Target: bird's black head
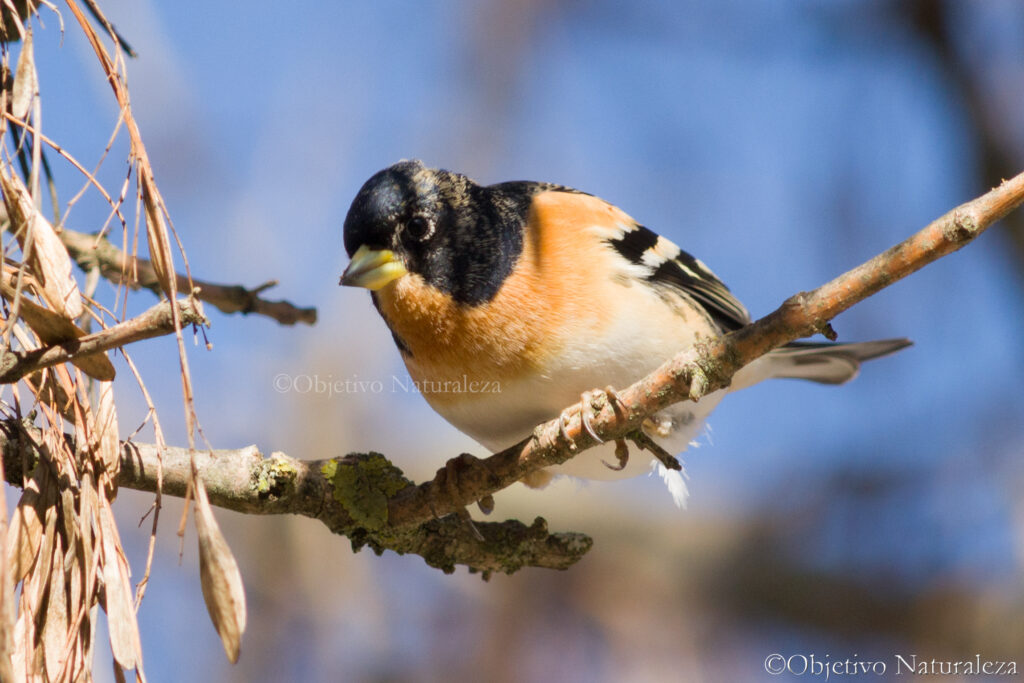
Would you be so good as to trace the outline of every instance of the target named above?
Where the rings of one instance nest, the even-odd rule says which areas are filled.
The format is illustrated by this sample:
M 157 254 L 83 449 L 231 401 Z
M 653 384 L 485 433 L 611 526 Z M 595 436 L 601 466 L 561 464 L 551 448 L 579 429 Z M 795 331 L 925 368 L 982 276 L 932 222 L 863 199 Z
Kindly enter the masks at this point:
M 448 171 L 426 168 L 420 161 L 400 162 L 371 176 L 356 195 L 344 223 L 344 246 L 352 260 L 340 283 L 379 290 L 409 272 L 419 275 L 430 285 L 450 295 L 458 302 L 473 305 L 486 301 L 494 296 L 517 259 L 522 246 L 522 221 L 526 217 L 521 203 L 492 188 L 481 187 L 465 176 Z

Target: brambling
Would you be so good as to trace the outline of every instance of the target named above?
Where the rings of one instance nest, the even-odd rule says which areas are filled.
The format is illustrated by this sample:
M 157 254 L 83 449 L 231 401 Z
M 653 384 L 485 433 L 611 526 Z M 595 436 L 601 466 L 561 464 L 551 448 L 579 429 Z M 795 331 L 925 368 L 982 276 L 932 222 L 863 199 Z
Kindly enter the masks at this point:
M 344 223 L 344 245 L 351 260 L 339 283 L 369 289 L 375 306 L 390 330 L 413 381 L 436 412 L 494 453 L 528 437 L 536 425 L 554 418 L 595 387 L 627 387 L 700 339 L 721 335 L 750 323 L 750 314 L 706 265 L 614 206 L 590 194 L 550 183 L 520 181 L 481 186 L 462 174 L 425 167 L 420 161 L 402 161 L 373 175 L 356 195 Z M 794 343 L 771 352 L 737 372 L 728 391 L 747 387 L 768 378 L 797 378 L 836 385 L 854 378 L 861 362 L 890 354 L 910 344 L 905 338 L 846 344 Z M 720 390 L 697 401 L 672 405 L 645 422 L 644 431 L 670 453 L 682 452 L 701 430 L 703 421 L 728 390 Z M 523 480 L 528 486 L 544 486 L 556 473 L 591 479 L 630 477 L 651 469 L 639 458 L 628 459 L 620 469 L 611 466 L 614 444 L 604 444 Z M 684 477 L 654 461 L 679 507 L 687 496 Z

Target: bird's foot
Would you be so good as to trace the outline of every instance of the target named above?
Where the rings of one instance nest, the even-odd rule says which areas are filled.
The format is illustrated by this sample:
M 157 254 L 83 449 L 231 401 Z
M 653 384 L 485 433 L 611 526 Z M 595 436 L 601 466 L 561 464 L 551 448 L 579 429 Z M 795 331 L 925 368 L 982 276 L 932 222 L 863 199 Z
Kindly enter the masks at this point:
M 577 447 L 575 442 L 568 433 L 568 426 L 575 411 L 579 413 L 582 427 L 599 445 L 606 442 L 596 433 L 591 422 L 597 411 L 593 404 L 603 393 L 607 401 L 617 413 L 621 408 L 621 401 L 613 387 L 609 385 L 604 390 L 596 389 L 582 393 L 578 404 L 571 406 L 563 411 L 559 416 L 559 431 L 561 436 L 569 445 L 570 451 L 575 451 Z M 615 455 L 619 456 L 618 448 Z
M 617 414 L 621 414 L 624 405 L 617 392 L 611 385 L 607 385 L 603 391 L 607 398 L 609 403 Z
M 437 491 L 443 491 L 449 501 L 456 503 L 456 515 L 468 524 L 474 535 L 479 540 L 485 540 L 482 535 L 473 523 L 466 508 L 457 503 L 473 496 L 472 492 L 466 490 L 464 480 L 468 471 L 483 472 L 484 478 L 490 478 L 491 473 L 484 461 L 467 453 L 463 453 L 458 456 L 447 461 L 444 467 L 438 470 L 433 481 Z M 494 508 L 494 500 L 492 495 L 488 494 L 483 496 L 476 501 L 478 508 L 485 514 L 490 514 Z

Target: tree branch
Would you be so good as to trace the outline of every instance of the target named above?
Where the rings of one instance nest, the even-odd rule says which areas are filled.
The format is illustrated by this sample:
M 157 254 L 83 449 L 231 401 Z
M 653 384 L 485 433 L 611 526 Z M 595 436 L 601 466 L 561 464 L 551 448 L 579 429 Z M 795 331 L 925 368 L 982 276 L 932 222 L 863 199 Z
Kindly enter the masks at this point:
M 60 234 L 60 238 L 72 257 L 84 271 L 88 271 L 98 267 L 103 276 L 117 284 L 124 284 L 134 289 L 145 287 L 161 297 L 163 292 L 151 261 L 141 258 L 132 258 L 104 237 L 100 237 L 65 229 Z M 245 314 L 254 313 L 272 318 L 282 325 L 293 325 L 297 323 L 314 324 L 317 318 L 316 308 L 299 308 L 287 301 L 269 301 L 258 296 L 265 290 L 276 285 L 277 281 L 270 281 L 251 290 L 239 285 L 222 285 L 188 278 L 180 274 L 176 274 L 178 292 L 189 292 L 198 287 L 197 297 L 227 314 L 241 313 Z
M 525 441 L 473 465 L 464 455 L 449 462 L 431 482 L 415 485 L 380 454 L 356 454 L 330 460 L 298 461 L 277 452 L 266 460 L 256 448 L 196 453 L 199 470 L 214 505 L 252 514 L 298 514 L 318 519 L 334 532 L 348 536 L 356 549 L 366 545 L 379 553 L 386 549 L 422 555 L 430 565 L 451 571 L 457 563 L 484 572 L 512 572 L 526 565 L 566 569 L 590 549 L 591 539 L 578 533 L 549 534 L 540 517 L 529 528 L 518 522 L 470 523 L 464 507 L 507 487 L 534 471 L 561 463 L 599 442 L 583 428 L 578 409 L 565 426 L 569 441 L 562 437 L 558 418 L 538 426 Z M 736 370 L 782 344 L 820 332 L 833 336 L 830 319 L 862 300 L 933 261 L 963 247 L 993 223 L 1024 201 L 1023 173 L 982 196 L 947 213 L 910 238 L 812 292 L 796 294 L 770 315 L 720 338 L 707 338 L 618 394 L 614 402 L 599 394 L 592 402 L 594 433 L 605 442 L 634 435 L 645 418 L 682 399 L 694 400 L 728 385 Z M 0 422 L 0 443 L 6 480 L 20 487 L 23 476 L 45 452 L 32 437 L 32 429 L 10 420 Z M 155 446 L 124 443 L 118 485 L 141 490 L 155 490 L 158 458 Z M 183 497 L 187 486 L 191 452 L 171 447 L 163 452 L 164 493 Z M 35 452 L 34 459 L 25 466 L 27 452 Z
M 994 62 L 989 59 L 977 60 L 978 52 L 973 49 L 969 52 L 956 39 L 964 19 L 960 12 L 962 8 L 935 0 L 893 0 L 890 4 L 893 13 L 919 34 L 926 46 L 931 49 L 949 92 L 949 100 L 963 109 L 971 129 L 968 134 L 975 138 L 974 146 L 979 156 L 976 182 L 980 185 L 992 183 L 1013 173 L 1017 166 L 1019 155 L 1014 153 L 1014 118 L 1000 115 L 995 103 L 996 97 L 985 89 L 987 81 L 982 71 L 986 68 L 994 71 Z M 1010 254 L 1018 261 L 1015 270 L 1019 285 L 1024 283 L 1020 276 L 1024 273 L 1024 215 L 1016 214 L 1004 223 L 1001 236 L 1010 243 Z
M 31 373 L 41 369 L 124 346 L 131 343 L 174 332 L 175 328 L 170 302 L 165 300 L 139 315 L 109 328 L 71 340 L 29 351 L 16 352 L 7 350 L 0 350 L 0 384 L 12 383 Z M 192 324 L 209 325 L 199 303 L 191 298 L 178 300 L 181 327 Z
M 577 533 L 548 533 L 546 522 L 538 517 L 530 527 L 514 520 L 497 523 L 466 523 L 454 515 L 440 519 L 432 518 L 416 526 L 399 529 L 386 525 L 387 495 L 412 484 L 379 454 L 350 455 L 340 459 L 300 461 L 276 452 L 266 459 L 255 446 L 234 450 L 196 451 L 194 457 L 212 504 L 248 514 L 297 514 L 319 520 L 335 533 L 349 537 L 355 550 L 367 545 L 379 554 L 386 550 L 420 555 L 432 566 L 451 572 L 458 563 L 488 575 L 493 572 L 511 573 L 525 566 L 566 569 L 591 549 L 591 538 Z M 18 487 L 45 455 L 36 430 L 12 419 L 0 421 L 0 447 L 6 481 Z M 118 486 L 145 491 L 155 491 L 161 458 L 155 445 L 122 442 Z M 165 448 L 162 454 L 163 494 L 185 497 L 193 454 L 187 448 Z

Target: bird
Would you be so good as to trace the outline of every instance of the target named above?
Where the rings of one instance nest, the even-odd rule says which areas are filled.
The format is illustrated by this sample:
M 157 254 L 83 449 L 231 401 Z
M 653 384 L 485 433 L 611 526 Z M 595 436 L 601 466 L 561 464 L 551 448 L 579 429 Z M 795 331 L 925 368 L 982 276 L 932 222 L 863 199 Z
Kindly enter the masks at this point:
M 355 195 L 343 224 L 344 247 L 350 259 L 339 284 L 370 289 L 372 302 L 389 329 L 411 379 L 433 409 L 455 427 L 494 453 L 528 438 L 537 425 L 562 415 L 597 387 L 627 387 L 701 339 L 721 336 L 751 323 L 750 313 L 704 263 L 601 198 L 566 186 L 546 182 L 514 181 L 482 186 L 461 173 L 428 167 L 418 160 L 403 160 L 372 175 Z M 912 343 L 900 338 L 854 343 L 792 343 L 772 351 L 738 371 L 729 386 L 691 402 L 678 403 L 659 412 L 643 423 L 644 433 L 669 453 L 681 453 L 699 434 L 706 417 L 728 391 L 742 389 L 769 378 L 797 378 L 825 384 L 841 384 L 857 376 L 860 363 L 891 354 Z M 684 508 L 688 492 L 684 475 L 655 459 L 617 457 L 613 443 L 586 450 L 562 464 L 529 474 L 522 483 L 534 488 L 544 487 L 556 475 L 602 480 L 630 477 L 654 470 L 662 476 L 676 505 Z

